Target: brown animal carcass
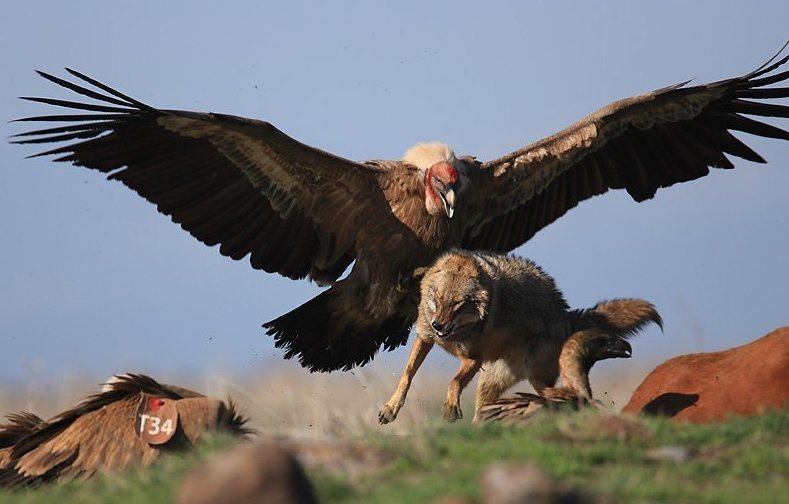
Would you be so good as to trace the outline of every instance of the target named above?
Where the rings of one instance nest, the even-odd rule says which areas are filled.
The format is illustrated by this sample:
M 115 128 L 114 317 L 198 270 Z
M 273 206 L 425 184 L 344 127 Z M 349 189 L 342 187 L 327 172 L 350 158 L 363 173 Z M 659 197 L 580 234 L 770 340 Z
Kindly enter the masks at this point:
M 148 466 L 163 453 L 185 449 L 197 442 L 208 431 L 224 431 L 243 436 L 251 432 L 245 426 L 246 420 L 236 413 L 234 405 L 178 387 L 161 384 L 147 376 L 130 374 L 116 377 L 101 392 L 87 398 L 74 408 L 64 412 L 47 421 L 28 413 L 7 416 L 9 423 L 0 427 L 0 486 L 31 486 L 62 479 L 87 478 L 98 472 L 115 472 L 136 466 Z
M 710 422 L 722 420 L 731 415 L 751 415 L 761 413 L 771 408 L 778 409 L 789 406 L 789 327 L 782 327 L 748 344 L 720 352 L 689 354 L 673 358 L 660 365 L 650 373 L 636 390 L 623 412 L 636 414 L 640 413 L 661 415 L 692 422 Z

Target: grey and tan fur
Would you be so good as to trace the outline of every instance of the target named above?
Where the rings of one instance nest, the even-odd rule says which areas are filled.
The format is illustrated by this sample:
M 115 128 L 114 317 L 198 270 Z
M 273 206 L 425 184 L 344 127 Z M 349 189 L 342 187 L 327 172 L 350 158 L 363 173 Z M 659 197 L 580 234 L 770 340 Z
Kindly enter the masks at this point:
M 444 408 L 444 418 L 451 422 L 462 417 L 459 399 L 462 391 L 478 371 L 483 370 L 477 386 L 475 417 L 481 407 L 498 399 L 504 391 L 519 381 L 528 380 L 539 395 L 554 386 L 560 374 L 559 363 L 563 346 L 570 336 L 579 331 L 597 331 L 624 339 L 650 322 L 662 324 L 660 317 L 652 304 L 640 299 L 623 299 L 600 302 L 591 309 L 571 310 L 552 278 L 531 260 L 491 253 L 453 250 L 440 257 L 427 271 L 421 283 L 421 296 L 417 321 L 417 334 L 405 369 L 394 394 L 379 413 L 379 422 L 386 423 L 393 421 L 404 402 L 413 377 L 433 345 L 437 344 L 460 359 L 460 368 L 450 384 Z M 569 386 L 577 387 L 591 397 L 588 381 L 577 380 Z

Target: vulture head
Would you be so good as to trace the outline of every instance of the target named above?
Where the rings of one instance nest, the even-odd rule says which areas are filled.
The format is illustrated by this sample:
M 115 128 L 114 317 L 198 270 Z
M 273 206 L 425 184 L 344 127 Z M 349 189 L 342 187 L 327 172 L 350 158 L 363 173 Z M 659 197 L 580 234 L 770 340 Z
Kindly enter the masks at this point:
M 630 358 L 632 355 L 632 348 L 628 341 L 621 337 L 615 336 L 600 332 L 595 332 L 589 331 L 590 335 L 585 341 L 579 356 L 583 363 L 584 367 L 587 371 L 598 361 L 613 358 Z
M 453 151 L 448 145 L 442 143 L 435 142 L 431 143 L 420 143 L 409 149 L 403 158 L 403 162 L 416 166 L 425 173 L 425 203 L 428 213 L 433 216 L 444 214 L 449 218 L 453 216 L 457 198 L 463 187 L 462 174 L 460 164 Z

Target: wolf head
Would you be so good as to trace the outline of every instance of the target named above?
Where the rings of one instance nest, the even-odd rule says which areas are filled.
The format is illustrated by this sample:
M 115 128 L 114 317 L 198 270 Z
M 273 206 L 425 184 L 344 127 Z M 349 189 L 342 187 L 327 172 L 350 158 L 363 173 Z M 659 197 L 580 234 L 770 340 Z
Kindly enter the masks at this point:
M 484 321 L 487 315 L 490 298 L 490 289 L 488 285 L 488 278 L 471 255 L 453 253 L 442 256 L 426 273 L 421 284 L 421 297 L 419 309 L 419 327 L 424 334 L 429 334 L 437 340 L 462 340 L 470 336 L 475 328 Z

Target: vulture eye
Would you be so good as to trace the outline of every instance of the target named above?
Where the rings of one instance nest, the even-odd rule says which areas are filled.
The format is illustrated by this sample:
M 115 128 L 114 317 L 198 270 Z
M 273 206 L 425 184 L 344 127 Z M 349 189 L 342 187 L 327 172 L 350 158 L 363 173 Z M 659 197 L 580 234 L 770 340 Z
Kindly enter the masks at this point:
M 437 178 L 434 177 L 433 180 L 434 187 L 440 192 L 443 192 L 446 188 L 446 184 L 442 181 Z

